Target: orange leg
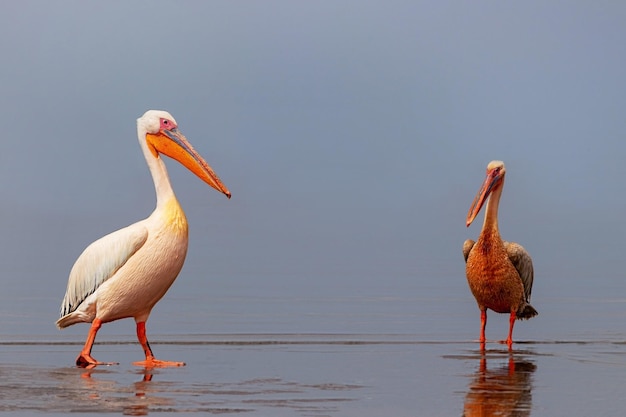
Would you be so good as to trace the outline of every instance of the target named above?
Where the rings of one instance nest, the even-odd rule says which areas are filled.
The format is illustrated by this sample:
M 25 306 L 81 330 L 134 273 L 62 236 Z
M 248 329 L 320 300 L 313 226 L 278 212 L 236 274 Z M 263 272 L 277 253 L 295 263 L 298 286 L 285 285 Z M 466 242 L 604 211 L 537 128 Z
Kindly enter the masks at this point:
M 512 338 L 514 325 L 517 317 L 516 316 L 516 312 L 512 311 L 510 315 L 509 321 L 510 323 L 508 337 L 506 340 L 506 343 L 509 349 L 509 351 L 512 347 L 513 342 Z
M 145 361 L 134 362 L 133 365 L 139 366 L 143 366 L 147 368 L 159 367 L 180 366 L 185 366 L 185 362 L 180 362 L 164 361 L 155 359 L 146 336 L 145 322 L 137 322 L 137 336 L 140 343 L 144 351 L 146 357 Z
M 96 317 L 93 321 L 87 337 L 87 339 L 83 348 L 76 360 L 76 365 L 80 367 L 87 368 L 92 368 L 98 365 L 115 365 L 118 363 L 112 362 L 100 362 L 96 360 L 91 356 L 91 352 L 93 345 L 95 341 L 96 335 L 102 324 L 102 321 Z
M 487 314 L 486 310 L 481 310 L 481 326 L 479 342 L 480 342 L 483 348 L 486 341 L 485 332 L 487 320 Z

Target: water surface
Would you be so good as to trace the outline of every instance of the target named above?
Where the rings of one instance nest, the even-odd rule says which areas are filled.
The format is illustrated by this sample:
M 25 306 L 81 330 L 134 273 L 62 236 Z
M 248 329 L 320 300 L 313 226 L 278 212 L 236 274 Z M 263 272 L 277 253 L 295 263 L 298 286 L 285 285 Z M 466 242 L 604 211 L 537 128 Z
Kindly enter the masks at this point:
M 131 365 L 143 355 L 134 337 L 134 322 L 125 320 L 103 326 L 93 351 L 96 359 L 121 363 L 85 371 L 72 365 L 89 328 L 84 324 L 59 333 L 52 325 L 55 316 L 48 311 L 59 300 L 44 296 L 36 302 L 4 298 L 5 306 L 30 302 L 34 307 L 27 312 L 5 308 L 0 345 L 0 412 L 24 415 L 39 413 L 65 415 L 72 412 L 114 415 L 177 414 L 181 413 L 292 416 L 433 416 L 514 415 L 557 416 L 620 415 L 626 404 L 622 391 L 626 364 L 625 300 L 600 292 L 583 297 L 534 297 L 533 303 L 541 313 L 537 318 L 516 324 L 514 349 L 510 352 L 496 340 L 506 337 L 508 318 L 494 313 L 489 314 L 486 351 L 482 352 L 476 342 L 480 315 L 466 288 L 451 291 L 436 287 L 421 289 L 365 289 L 351 293 L 340 288 L 328 293 L 311 291 L 305 296 L 293 290 L 249 287 L 227 288 L 209 295 L 173 291 L 157 306 L 147 326 L 154 353 L 161 359 L 186 361 L 187 367 L 147 370 Z

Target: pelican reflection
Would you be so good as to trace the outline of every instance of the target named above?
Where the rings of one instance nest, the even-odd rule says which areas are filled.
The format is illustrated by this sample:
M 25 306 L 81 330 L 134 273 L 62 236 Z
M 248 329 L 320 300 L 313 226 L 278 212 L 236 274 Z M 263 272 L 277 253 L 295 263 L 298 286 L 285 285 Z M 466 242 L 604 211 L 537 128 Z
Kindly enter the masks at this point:
M 130 389 L 121 386 L 116 382 L 104 379 L 95 369 L 89 369 L 81 374 L 81 379 L 83 382 L 83 388 L 88 391 L 87 398 L 95 409 L 101 411 L 122 411 L 124 415 L 140 416 L 144 415 L 148 415 L 151 408 L 159 408 L 165 406 L 172 406 L 173 400 L 159 395 L 159 390 L 152 385 L 153 373 L 153 368 L 144 368 L 136 373 L 142 378 L 138 381 L 133 383 Z
M 487 354 L 481 354 L 479 366 L 470 383 L 468 392 L 465 399 L 463 417 L 513 416 L 520 417 L 530 415 L 532 402 L 532 374 L 536 370 L 536 366 L 533 362 L 516 357 L 511 353 L 508 358 L 508 362 L 493 369 L 487 369 Z

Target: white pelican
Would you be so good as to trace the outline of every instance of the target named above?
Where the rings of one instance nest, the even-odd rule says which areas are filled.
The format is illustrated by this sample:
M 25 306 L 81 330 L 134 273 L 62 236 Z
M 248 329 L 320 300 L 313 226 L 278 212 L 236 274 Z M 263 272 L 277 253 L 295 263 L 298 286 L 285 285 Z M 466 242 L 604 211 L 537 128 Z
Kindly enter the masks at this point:
M 78 366 L 91 367 L 101 364 L 114 364 L 96 361 L 90 354 L 97 333 L 103 323 L 130 317 L 135 319 L 138 339 L 145 353 L 145 360 L 133 364 L 148 367 L 171 366 L 183 366 L 183 362 L 160 361 L 154 358 L 146 336 L 145 325 L 153 307 L 163 296 L 175 280 L 183 265 L 188 245 L 188 227 L 185 215 L 174 194 L 161 153 L 177 160 L 209 185 L 230 198 L 231 194 L 204 159 L 196 152 L 178 129 L 177 123 L 171 115 L 164 111 L 149 110 L 137 122 L 138 139 L 154 181 L 157 199 L 156 208 L 148 218 L 105 236 L 89 245 L 76 261 L 70 273 L 66 293 L 61 306 L 61 317 L 55 324 L 61 329 L 79 322 L 92 323 L 85 345 L 75 361 Z
M 511 349 L 514 323 L 516 319 L 529 319 L 539 313 L 529 304 L 534 276 L 532 260 L 527 251 L 518 243 L 501 241 L 498 226 L 498 206 L 503 189 L 506 171 L 503 161 L 493 161 L 488 164 L 486 177 L 469 210 L 466 220 L 467 228 L 471 224 L 488 198 L 483 227 L 477 241 L 465 240 L 463 247 L 463 252 L 466 262 L 466 274 L 469 286 L 478 304 L 481 314 L 481 328 L 479 341 L 484 348 L 487 316 L 486 309 L 490 309 L 499 313 L 510 313 L 508 337 L 505 342 Z

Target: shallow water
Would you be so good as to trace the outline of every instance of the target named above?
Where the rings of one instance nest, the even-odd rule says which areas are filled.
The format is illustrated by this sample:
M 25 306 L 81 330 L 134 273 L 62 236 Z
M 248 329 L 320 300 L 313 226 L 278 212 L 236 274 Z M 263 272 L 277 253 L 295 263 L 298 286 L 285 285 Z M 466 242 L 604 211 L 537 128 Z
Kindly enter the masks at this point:
M 100 343 L 93 351 L 102 360 L 120 360 L 121 365 L 97 367 L 91 370 L 77 369 L 66 362 L 77 353 L 80 345 L 55 342 L 5 343 L 0 356 L 0 411 L 65 415 L 70 412 L 137 415 L 192 412 L 201 413 L 287 416 L 416 415 L 440 416 L 461 415 L 471 416 L 522 415 L 557 416 L 619 415 L 626 405 L 623 393 L 625 343 L 605 342 L 532 342 L 519 344 L 511 353 L 496 343 L 490 343 L 482 353 L 474 342 L 429 342 L 403 335 L 257 335 L 238 335 L 178 336 L 153 342 L 153 348 L 164 359 L 184 359 L 189 363 L 182 368 L 146 369 L 133 366 L 129 362 L 140 358 L 140 348 L 132 341 Z
M 517 322 L 514 337 L 516 342 L 511 352 L 494 340 L 506 337 L 508 317 L 489 313 L 486 351 L 482 353 L 476 340 L 480 314 L 466 288 L 457 286 L 457 291 L 441 288 L 363 288 L 357 293 L 336 289 L 328 293 L 309 291 L 305 297 L 295 290 L 248 286 L 211 292 L 211 296 L 174 291 L 158 304 L 148 324 L 148 335 L 157 358 L 187 362 L 185 367 L 148 370 L 131 365 L 143 355 L 134 338 L 134 324 L 130 319 L 108 324 L 101 329 L 93 353 L 97 359 L 121 364 L 86 370 L 72 366 L 89 327 L 80 324 L 60 333 L 52 325 L 58 299 L 44 296 L 36 300 L 3 299 L 4 306 L 30 304 L 28 312 L 4 308 L 0 336 L 0 412 L 22 415 L 40 414 L 66 415 L 71 412 L 118 415 L 173 414 L 184 413 L 274 416 L 457 416 L 462 415 L 619 416 L 626 407 L 623 391 L 626 362 L 625 300 L 600 292 L 579 298 L 555 298 L 535 296 L 533 303 L 541 315 L 529 321 Z

